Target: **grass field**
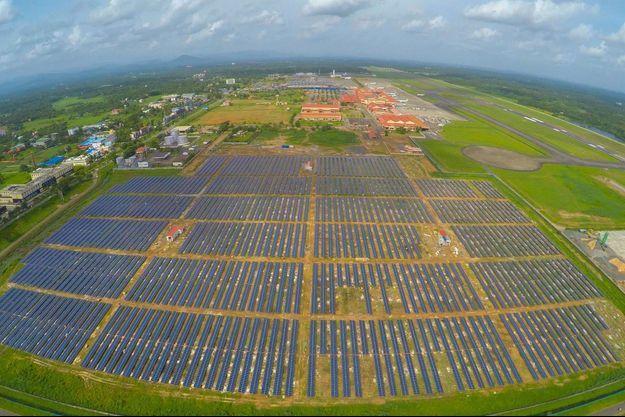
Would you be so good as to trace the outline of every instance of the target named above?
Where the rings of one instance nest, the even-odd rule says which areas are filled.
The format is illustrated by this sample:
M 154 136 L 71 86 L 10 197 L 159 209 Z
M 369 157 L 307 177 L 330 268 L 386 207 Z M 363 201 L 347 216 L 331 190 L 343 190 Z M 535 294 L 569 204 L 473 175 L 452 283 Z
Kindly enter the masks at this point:
M 69 109 L 73 107 L 79 107 L 83 105 L 99 103 L 103 103 L 106 99 L 102 96 L 96 96 L 90 98 L 72 97 L 68 97 L 61 99 L 57 101 L 53 104 L 53 108 L 58 111 L 63 111 Z
M 625 228 L 625 197 L 607 184 L 605 180 L 610 180 L 625 187 L 625 172 L 617 170 L 607 170 L 595 168 L 562 166 L 549 164 L 544 166 L 537 172 L 516 172 L 504 170 L 494 170 L 501 178 L 520 193 L 549 218 L 554 222 L 563 226 L 575 228 L 579 227 L 613 229 L 620 229 Z
M 469 146 L 489 146 L 508 150 L 529 156 L 536 157 L 545 156 L 545 152 L 521 138 L 495 128 L 484 122 L 467 116 L 470 120 L 451 123 L 442 130 L 441 135 L 444 139 L 443 141 L 429 140 L 423 141 L 419 144 L 428 151 L 442 166 L 448 172 L 465 172 L 474 173 L 485 172 L 480 164 L 467 157 L 462 153 L 462 149 Z
M 2 165 L 0 165 L 0 188 L 10 184 L 24 184 L 30 181 L 31 177 L 28 172 L 14 171 L 13 167 L 5 169 L 2 169 Z
M 107 118 L 111 114 L 108 112 L 103 112 L 103 113 L 92 115 L 86 115 L 78 117 L 71 117 L 63 115 L 52 118 L 45 118 L 37 119 L 24 123 L 23 130 L 30 131 L 43 129 L 58 124 L 65 123 L 68 128 L 77 127 L 97 123 Z
M 468 104 L 467 106 L 496 119 L 506 124 L 511 127 L 533 136 L 565 153 L 581 158 L 590 160 L 616 162 L 616 159 L 606 154 L 581 143 L 567 136 L 548 127 L 529 121 L 518 115 L 496 107 L 472 104 Z
M 612 382 L 614 387 L 625 387 L 625 368 L 608 368 L 547 383 L 528 384 L 522 387 L 508 387 L 494 394 L 487 392 L 476 392 L 419 399 L 393 400 L 371 404 L 360 401 L 332 405 L 316 402 L 282 405 L 272 400 L 256 405 L 239 396 L 225 396 L 200 390 L 181 389 L 135 381 L 130 379 L 101 374 L 79 375 L 65 364 L 46 365 L 50 361 L 38 362 L 31 361 L 33 356 L 10 349 L 5 349 L 0 356 L 1 384 L 31 395 L 21 395 L 21 407 L 42 408 L 47 411 L 65 415 L 94 414 L 79 407 L 123 415 L 230 415 L 444 415 L 476 415 L 515 411 L 510 413 L 516 415 L 541 414 L 570 404 L 590 399 L 602 392 L 602 385 Z M 583 392 L 593 387 L 599 387 L 592 394 Z M 0 397 L 11 397 L 0 388 Z M 526 411 L 517 409 L 529 407 Z M 33 404 L 28 403 L 29 396 Z
M 243 124 L 248 123 L 252 124 L 273 123 L 288 123 L 293 113 L 282 106 L 276 106 L 273 102 L 262 100 L 231 100 L 232 106 L 221 106 L 213 109 L 203 115 L 197 119 L 197 123 L 201 125 L 218 125 L 227 121 L 233 124 Z

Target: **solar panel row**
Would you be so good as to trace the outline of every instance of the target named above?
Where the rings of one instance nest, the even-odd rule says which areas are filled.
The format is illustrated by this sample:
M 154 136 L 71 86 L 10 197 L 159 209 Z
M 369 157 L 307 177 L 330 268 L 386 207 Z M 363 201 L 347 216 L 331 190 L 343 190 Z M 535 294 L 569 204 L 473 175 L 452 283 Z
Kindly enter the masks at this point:
M 127 296 L 128 300 L 146 303 L 181 306 L 208 309 L 258 312 L 277 313 L 299 313 L 303 274 L 303 264 L 287 263 L 216 261 L 207 261 L 161 258 L 156 258 L 148 266 Z
M 340 287 L 354 287 L 362 289 L 364 300 L 368 315 L 373 313 L 370 287 L 378 288 L 387 314 L 392 314 L 390 289 L 399 294 L 404 313 L 408 314 L 444 312 L 460 312 L 484 309 L 473 286 L 461 266 L 457 264 L 408 265 L 404 264 L 314 264 L 313 271 L 312 300 L 311 305 L 312 313 L 336 314 L 336 289 Z
M 105 195 L 100 197 L 93 203 L 81 212 L 81 216 L 104 217 L 125 217 L 162 219 L 176 219 L 180 217 L 192 201 L 192 197 L 170 196 L 153 196 Z
M 117 298 L 128 284 L 133 276 L 145 261 L 145 257 L 79 252 L 42 248 L 37 248 L 22 261 L 27 265 L 11 278 L 12 282 L 19 284 L 70 293 L 109 298 Z
M 193 219 L 208 220 L 245 220 L 260 221 L 264 220 L 277 221 L 292 221 L 299 222 L 308 220 L 309 201 L 307 197 L 255 196 L 243 197 L 226 197 L 216 196 L 199 198 L 186 217 Z
M 84 360 L 83 366 L 101 371 L 148 381 L 223 391 L 260 394 L 292 396 L 295 371 L 295 359 L 298 330 L 298 322 L 289 320 L 232 317 L 181 313 L 156 310 L 121 307 L 114 315 Z
M 66 298 L 16 289 L 11 289 L 0 297 L 0 343 L 18 349 L 32 353 L 39 356 L 69 363 L 73 362 L 95 329 L 100 323 L 109 309 L 110 305 Z
M 80 247 L 104 248 L 133 251 L 146 251 L 168 224 L 164 221 L 115 220 L 105 219 L 79 218 L 71 218 L 64 226 L 45 241 L 45 243 Z
M 479 317 L 414 320 L 329 321 L 321 320 L 311 322 L 309 345 L 309 359 L 308 396 L 312 397 L 318 395 L 320 390 L 329 390 L 331 397 L 363 396 L 363 381 L 372 379 L 380 397 L 439 393 L 443 392 L 439 357 L 441 353 L 445 355 L 453 373 L 457 390 L 493 387 L 522 381 L 513 361 L 490 317 Z M 318 363 L 329 358 L 330 382 L 329 387 L 317 387 L 318 373 Z M 370 356 L 373 360 L 374 374 L 362 374 L 361 363 Z

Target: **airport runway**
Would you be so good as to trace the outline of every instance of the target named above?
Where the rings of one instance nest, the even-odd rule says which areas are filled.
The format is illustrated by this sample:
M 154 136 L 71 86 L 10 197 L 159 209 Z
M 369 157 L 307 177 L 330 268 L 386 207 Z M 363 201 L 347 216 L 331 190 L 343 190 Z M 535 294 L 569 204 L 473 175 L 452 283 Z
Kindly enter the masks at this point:
M 625 169 L 625 162 L 610 162 L 592 161 L 579 158 L 573 156 L 565 153 L 535 137 L 525 133 L 479 111 L 469 108 L 451 99 L 442 97 L 437 91 L 428 91 L 427 94 L 435 98 L 445 105 L 448 110 L 453 111 L 453 109 L 460 109 L 465 112 L 472 114 L 516 135 L 523 138 L 544 149 L 550 154 L 549 162 L 568 165 L 613 169 Z

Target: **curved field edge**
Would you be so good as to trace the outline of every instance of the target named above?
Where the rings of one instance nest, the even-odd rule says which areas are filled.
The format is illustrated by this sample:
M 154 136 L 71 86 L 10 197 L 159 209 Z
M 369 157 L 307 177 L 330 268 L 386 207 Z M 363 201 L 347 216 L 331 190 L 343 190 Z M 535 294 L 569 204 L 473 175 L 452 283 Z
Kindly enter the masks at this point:
M 0 359 L 0 384 L 13 390 L 0 389 L 0 396 L 10 400 L 14 389 L 21 393 L 20 405 L 48 412 L 68 415 L 108 413 L 128 415 L 349 415 L 476 415 L 499 413 L 526 414 L 540 414 L 591 399 L 616 386 L 625 389 L 625 367 L 608 367 L 581 375 L 570 376 L 562 379 L 507 387 L 496 391 L 478 391 L 467 393 L 446 395 L 429 398 L 386 400 L 379 399 L 346 401 L 329 405 L 318 400 L 305 404 L 265 398 L 224 395 L 205 391 L 168 387 L 87 371 L 49 361 L 33 360 L 32 355 L 5 348 Z
M 428 398 L 390 400 L 374 399 L 337 402 L 329 405 L 318 400 L 311 400 L 310 404 L 295 403 L 288 400 L 226 395 L 212 392 L 157 385 L 90 371 L 77 367 L 40 359 L 32 355 L 11 349 L 0 347 L 0 397 L 6 398 L 1 407 L 10 410 L 12 405 L 37 409 L 44 414 L 84 415 L 87 411 L 95 413 L 171 415 L 181 414 L 202 415 L 340 415 L 431 415 L 460 414 L 544 414 L 550 412 L 562 412 L 593 401 L 618 390 L 625 390 L 625 367 L 621 365 L 598 369 L 590 372 L 558 379 L 505 387 L 501 389 L 452 394 Z M 594 281 L 608 299 L 625 313 L 625 295 L 558 232 L 552 225 L 518 194 L 501 181 L 487 174 L 479 175 L 437 174 L 441 177 L 471 179 L 490 179 L 497 188 L 521 207 L 560 248 L 575 263 Z M 99 194 L 99 192 L 88 197 L 65 215 L 48 225 L 40 235 L 14 256 L 22 256 L 35 244 Z M 102 191 L 137 174 L 133 172 L 116 172 L 103 178 Z M 152 174 L 166 174 L 161 171 Z

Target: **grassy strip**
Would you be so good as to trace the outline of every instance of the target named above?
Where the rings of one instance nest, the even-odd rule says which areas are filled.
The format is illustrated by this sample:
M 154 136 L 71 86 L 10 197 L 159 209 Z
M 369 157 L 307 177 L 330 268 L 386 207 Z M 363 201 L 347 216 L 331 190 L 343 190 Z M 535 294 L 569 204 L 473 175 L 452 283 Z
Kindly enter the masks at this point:
M 58 415 L 103 415 L 103 413 L 95 412 L 94 410 L 90 410 L 61 403 L 15 390 L 6 387 L 0 386 L 0 407 L 8 411 L 21 415 L 35 415 L 39 416 Z
M 6 398 L 0 397 L 0 412 L 3 411 L 18 415 L 41 416 L 56 415 L 55 413 L 47 412 L 29 406 L 21 403 L 12 401 Z
M 309 415 L 437 415 L 463 414 L 480 415 L 530 407 L 541 412 L 548 412 L 555 406 L 566 405 L 565 397 L 578 402 L 588 387 L 599 386 L 625 378 L 625 368 L 604 368 L 586 375 L 571 377 L 559 381 L 507 387 L 497 392 L 484 391 L 449 395 L 433 398 L 394 400 L 372 404 L 357 400 L 331 405 L 320 401 L 284 406 L 279 399 L 264 399 L 260 402 L 253 403 L 254 398 L 230 395 L 151 384 L 103 374 L 101 380 L 78 375 L 75 367 L 55 363 L 51 366 L 33 361 L 29 355 L 8 348 L 0 358 L 0 372 L 2 383 L 20 391 L 29 392 L 38 401 L 28 405 L 62 414 L 75 414 L 68 404 L 111 413 L 127 415 Z M 50 400 L 38 400 L 40 396 Z M 546 406 L 534 405 L 546 402 Z

